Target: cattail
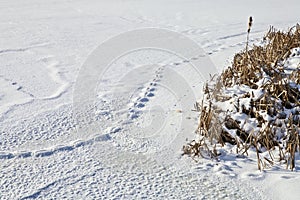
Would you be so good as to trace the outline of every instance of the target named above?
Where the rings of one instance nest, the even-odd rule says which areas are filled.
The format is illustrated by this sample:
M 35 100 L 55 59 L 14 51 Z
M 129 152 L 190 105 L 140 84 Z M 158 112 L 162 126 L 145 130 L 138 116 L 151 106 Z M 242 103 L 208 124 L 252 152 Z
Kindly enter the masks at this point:
M 248 27 L 248 31 L 247 31 L 249 35 L 252 25 L 252 21 L 253 22 L 252 16 L 250 16 L 249 19 Z
M 249 35 L 252 25 L 253 19 L 251 15 L 249 18 L 248 26 L 247 35 L 246 48 L 246 52 L 248 58 L 248 47 L 249 39 Z

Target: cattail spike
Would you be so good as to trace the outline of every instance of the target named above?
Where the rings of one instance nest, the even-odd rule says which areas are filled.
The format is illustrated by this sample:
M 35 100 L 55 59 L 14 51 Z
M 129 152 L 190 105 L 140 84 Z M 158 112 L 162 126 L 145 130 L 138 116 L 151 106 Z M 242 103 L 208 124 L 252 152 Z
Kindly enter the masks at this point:
M 251 15 L 249 18 L 248 26 L 247 35 L 246 48 L 246 52 L 248 52 L 248 49 L 249 35 L 252 25 L 253 21 L 253 19 Z
M 253 19 L 251 15 L 249 18 L 248 29 L 247 33 L 248 32 L 249 34 L 252 26 Z
M 252 26 L 252 22 L 253 22 L 252 16 L 249 17 L 248 30 L 248 34 L 250 31 Z

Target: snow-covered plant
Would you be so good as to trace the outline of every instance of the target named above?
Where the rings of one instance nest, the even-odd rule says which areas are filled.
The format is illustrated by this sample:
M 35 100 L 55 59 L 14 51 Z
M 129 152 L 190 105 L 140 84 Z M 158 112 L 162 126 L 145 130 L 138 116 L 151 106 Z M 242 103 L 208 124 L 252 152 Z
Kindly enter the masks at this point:
M 296 152 L 300 152 L 300 128 L 300 27 L 298 24 L 285 32 L 277 30 L 272 26 L 263 39 L 261 45 L 255 45 L 248 50 L 248 44 L 245 49 L 235 55 L 231 66 L 226 69 L 221 75 L 205 86 L 204 91 L 205 94 L 202 102 L 195 105 L 200 114 L 199 126 L 196 132 L 198 137 L 193 141 L 184 147 L 184 153 L 194 156 L 203 156 L 207 155 L 217 158 L 220 154 L 217 150 L 228 144 L 233 145 L 238 155 L 248 155 L 248 151 L 252 149 L 257 154 L 258 166 L 260 170 L 275 163 L 284 162 L 292 171 L 295 167 L 295 156 Z M 249 22 L 248 34 L 249 34 L 252 22 L 252 17 Z

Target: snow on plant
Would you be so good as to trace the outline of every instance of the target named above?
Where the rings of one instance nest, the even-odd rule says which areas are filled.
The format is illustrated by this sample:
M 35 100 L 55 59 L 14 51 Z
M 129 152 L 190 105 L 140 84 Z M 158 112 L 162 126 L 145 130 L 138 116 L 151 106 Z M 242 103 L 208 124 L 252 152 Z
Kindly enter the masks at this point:
M 205 95 L 202 103 L 197 103 L 196 107 L 200 114 L 200 120 L 198 130 L 197 128 L 198 139 L 191 142 L 183 148 L 185 154 L 196 156 L 208 155 L 217 158 L 220 154 L 217 150 L 217 146 L 223 146 L 227 143 L 235 146 L 237 155 L 248 155 L 248 151 L 252 149 L 256 152 L 258 164 L 258 168 L 261 170 L 277 162 L 284 162 L 289 169 L 293 170 L 295 167 L 295 153 L 300 150 L 299 137 L 300 132 L 299 128 L 300 122 L 300 67 L 300 27 L 298 24 L 285 32 L 279 31 L 271 27 L 263 39 L 263 43 L 260 47 L 255 45 L 248 51 L 248 44 L 245 50 L 235 55 L 231 66 L 226 69 L 220 76 L 214 78 L 214 83 L 206 86 L 204 89 Z M 250 29 L 249 24 L 248 34 Z

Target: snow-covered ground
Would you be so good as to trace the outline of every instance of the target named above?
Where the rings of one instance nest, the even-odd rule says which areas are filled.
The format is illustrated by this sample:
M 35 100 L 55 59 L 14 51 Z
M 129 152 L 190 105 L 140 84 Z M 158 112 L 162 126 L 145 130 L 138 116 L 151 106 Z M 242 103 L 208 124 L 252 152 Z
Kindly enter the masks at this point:
M 220 161 L 201 160 L 197 163 L 186 157 L 181 157 L 181 146 L 186 143 L 186 138 L 191 139 L 197 126 L 197 113 L 192 111 L 194 100 L 200 98 L 204 78 L 199 77 L 194 70 L 203 72 L 220 71 L 229 64 L 233 54 L 245 47 L 247 24 L 247 20 L 250 15 L 254 17 L 254 23 L 250 37 L 250 43 L 258 42 L 270 25 L 285 29 L 298 23 L 300 4 L 296 1 L 236 1 L 165 0 L 139 1 L 133 0 L 99 1 L 59 0 L 40 1 L 36 0 L 16 1 L 2 0 L 0 6 L 0 199 L 143 199 L 299 199 L 299 167 L 293 173 L 278 166 L 260 173 L 257 169 L 256 161 L 251 158 L 237 158 L 231 155 Z M 172 45 L 187 52 L 184 58 L 166 52 L 147 48 L 129 52 L 112 60 L 108 68 L 100 75 L 95 87 L 89 87 L 90 79 L 84 70 L 96 49 L 105 41 L 125 32 L 148 27 L 153 27 L 162 30 L 175 31 L 174 37 L 181 35 L 192 40 L 207 53 L 191 52 L 179 38 Z M 93 101 L 95 107 L 91 112 L 76 106 L 85 101 L 85 94 L 94 94 Z M 116 51 L 131 43 L 126 42 L 114 47 Z M 155 36 L 151 35 L 141 39 L 151 38 L 155 41 Z M 101 56 L 92 63 L 104 60 Z M 193 67 L 190 63 L 199 65 Z

